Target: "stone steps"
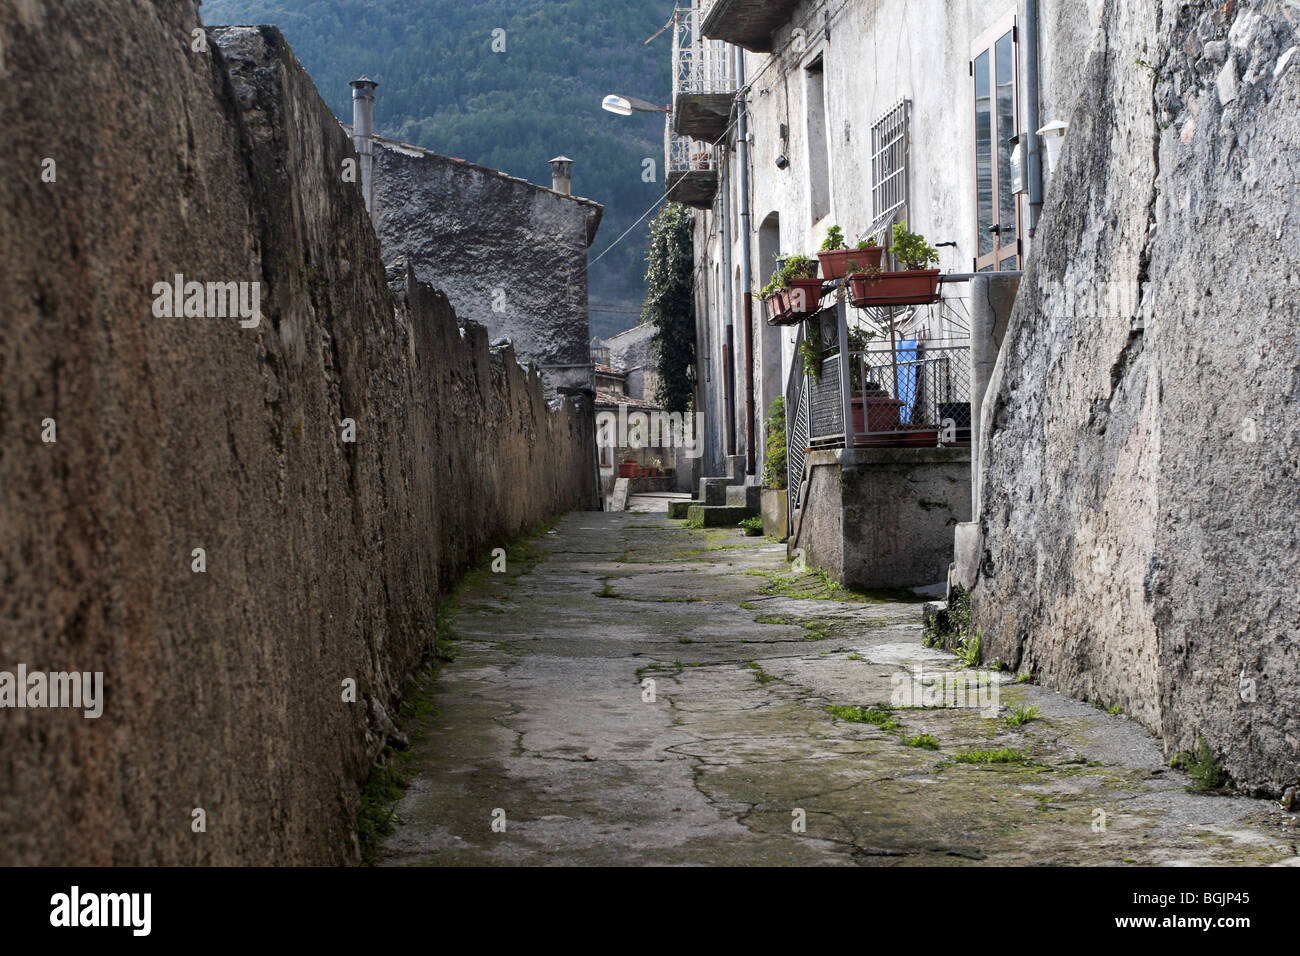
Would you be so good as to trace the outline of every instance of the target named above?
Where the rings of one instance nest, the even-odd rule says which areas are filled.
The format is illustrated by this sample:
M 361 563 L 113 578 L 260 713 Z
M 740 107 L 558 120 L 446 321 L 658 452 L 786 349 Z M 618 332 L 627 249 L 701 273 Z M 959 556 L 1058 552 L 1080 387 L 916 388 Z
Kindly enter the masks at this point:
M 724 505 L 718 506 L 691 504 L 687 511 L 687 519 L 691 525 L 701 527 L 737 527 L 742 520 L 759 514 L 757 510 L 746 507 Z

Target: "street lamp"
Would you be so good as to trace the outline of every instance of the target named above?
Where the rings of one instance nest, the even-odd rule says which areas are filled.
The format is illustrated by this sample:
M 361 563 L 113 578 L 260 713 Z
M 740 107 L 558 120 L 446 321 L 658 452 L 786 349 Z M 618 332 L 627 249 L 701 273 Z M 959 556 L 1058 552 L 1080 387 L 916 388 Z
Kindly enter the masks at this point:
M 670 108 L 657 106 L 644 100 L 633 97 L 627 97 L 611 94 L 605 97 L 602 102 L 602 109 L 621 116 L 630 116 L 635 112 L 657 112 L 672 113 Z

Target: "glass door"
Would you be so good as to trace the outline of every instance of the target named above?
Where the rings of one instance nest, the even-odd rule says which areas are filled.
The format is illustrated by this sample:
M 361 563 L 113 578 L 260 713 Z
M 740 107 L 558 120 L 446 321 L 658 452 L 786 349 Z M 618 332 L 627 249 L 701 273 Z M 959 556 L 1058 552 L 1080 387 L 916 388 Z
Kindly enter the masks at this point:
M 1015 15 L 1011 15 L 982 36 L 975 44 L 971 69 L 974 90 L 977 233 L 976 242 L 976 272 L 1013 271 L 1021 268 L 1021 223 L 1020 204 L 1013 188 L 1012 169 L 1013 141 L 1018 135 L 1019 98 L 1018 67 L 1019 55 L 1018 32 Z

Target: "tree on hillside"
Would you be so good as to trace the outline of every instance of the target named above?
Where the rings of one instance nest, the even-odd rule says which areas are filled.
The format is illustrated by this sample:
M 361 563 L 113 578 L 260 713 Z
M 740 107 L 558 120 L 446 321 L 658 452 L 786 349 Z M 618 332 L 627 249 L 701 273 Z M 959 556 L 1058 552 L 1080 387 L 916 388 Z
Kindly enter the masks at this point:
M 659 381 L 657 399 L 670 412 L 686 412 L 692 409 L 695 383 L 696 341 L 693 258 L 692 215 L 689 209 L 681 204 L 669 203 L 650 224 L 649 265 L 646 275 L 647 295 L 642 308 L 642 322 L 655 326 L 654 347 Z

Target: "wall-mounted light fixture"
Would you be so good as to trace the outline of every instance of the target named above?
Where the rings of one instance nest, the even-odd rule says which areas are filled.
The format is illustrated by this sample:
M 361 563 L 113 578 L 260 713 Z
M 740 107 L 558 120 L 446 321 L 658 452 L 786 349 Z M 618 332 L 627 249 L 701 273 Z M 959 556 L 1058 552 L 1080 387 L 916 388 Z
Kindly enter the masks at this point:
M 1063 146 L 1064 139 L 1069 129 L 1069 123 L 1057 121 L 1045 126 L 1037 131 L 1037 134 L 1043 137 L 1048 149 L 1048 176 L 1053 175 L 1057 167 L 1061 150 Z

